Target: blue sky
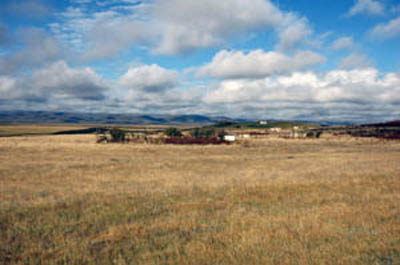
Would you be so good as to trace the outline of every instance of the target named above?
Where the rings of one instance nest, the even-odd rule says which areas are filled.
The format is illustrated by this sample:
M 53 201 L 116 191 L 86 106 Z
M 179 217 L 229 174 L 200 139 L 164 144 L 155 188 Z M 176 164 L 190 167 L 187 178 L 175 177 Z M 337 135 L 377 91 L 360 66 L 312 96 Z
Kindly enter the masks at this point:
M 3 0 L 0 9 L 0 110 L 33 110 L 164 114 L 202 114 L 249 118 L 326 120 L 359 122 L 400 119 L 400 2 L 396 0 L 354 0 L 342 1 L 320 0 L 274 0 L 228 0 L 224 1 L 206 0 L 199 1 L 183 0 L 73 0 L 65 1 L 33 0 L 15 1 Z

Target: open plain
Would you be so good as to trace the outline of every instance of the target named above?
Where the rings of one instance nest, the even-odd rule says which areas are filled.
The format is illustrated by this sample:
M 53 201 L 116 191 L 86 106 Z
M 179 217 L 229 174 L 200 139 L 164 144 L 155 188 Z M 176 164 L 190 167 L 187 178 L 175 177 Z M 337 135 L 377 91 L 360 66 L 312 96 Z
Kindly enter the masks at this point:
M 97 144 L 94 135 L 70 135 L 66 136 L 40 136 L 0 138 L 0 264 L 386 264 L 400 264 L 400 142 L 358 138 L 326 136 L 320 139 L 280 139 L 276 138 L 254 139 L 230 145 L 185 146 L 142 144 Z

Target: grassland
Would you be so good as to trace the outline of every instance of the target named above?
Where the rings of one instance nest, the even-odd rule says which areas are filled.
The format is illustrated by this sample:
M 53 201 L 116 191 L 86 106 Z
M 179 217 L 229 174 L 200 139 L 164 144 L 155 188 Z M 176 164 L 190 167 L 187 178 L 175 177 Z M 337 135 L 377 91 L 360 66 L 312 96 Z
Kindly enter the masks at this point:
M 394 264 L 400 264 L 400 142 L 342 137 L 326 137 L 316 140 L 253 139 L 245 143 L 225 146 L 185 146 L 130 144 L 96 144 L 94 135 L 72 135 L 68 136 L 48 136 L 0 138 L 0 264 Z
M 37 135 L 50 134 L 61 131 L 72 130 L 86 129 L 88 126 L 83 125 L 77 125 L 55 124 L 2 124 L 0 127 L 0 136 L 29 135 Z

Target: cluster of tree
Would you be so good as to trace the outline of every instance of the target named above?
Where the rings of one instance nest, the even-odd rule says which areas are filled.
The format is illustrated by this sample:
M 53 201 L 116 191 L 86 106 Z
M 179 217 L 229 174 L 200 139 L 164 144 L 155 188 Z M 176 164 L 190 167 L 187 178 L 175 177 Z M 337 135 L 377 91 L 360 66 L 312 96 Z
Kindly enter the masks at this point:
M 116 128 L 112 128 L 109 132 L 111 136 L 111 141 L 114 142 L 125 142 L 126 138 L 126 132 L 120 129 Z
M 120 143 L 125 142 L 128 140 L 126 131 L 122 130 L 118 128 L 114 128 L 110 129 L 101 128 L 96 130 L 97 138 L 97 143 L 105 142 L 109 142 Z
M 170 137 L 179 137 L 183 136 L 182 132 L 178 128 L 172 127 L 169 128 L 164 131 L 165 135 L 169 136 Z
M 306 137 L 309 138 L 320 138 L 320 137 L 323 132 L 319 130 L 317 131 L 309 131 L 306 133 Z

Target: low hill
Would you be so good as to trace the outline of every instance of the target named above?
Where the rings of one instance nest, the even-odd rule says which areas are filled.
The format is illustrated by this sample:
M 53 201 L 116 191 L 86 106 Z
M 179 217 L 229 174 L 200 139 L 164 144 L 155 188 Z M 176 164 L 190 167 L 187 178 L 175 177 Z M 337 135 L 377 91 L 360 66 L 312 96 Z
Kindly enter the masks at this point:
M 58 112 L 36 111 L 2 111 L 0 114 L 0 123 L 59 123 L 82 124 L 127 124 L 146 125 L 150 124 L 155 125 L 173 125 L 196 124 L 207 125 L 229 120 L 233 121 L 235 120 L 225 117 L 212 117 L 201 115 L 154 115 L 132 114 L 120 114 L 98 113 L 78 113 Z

